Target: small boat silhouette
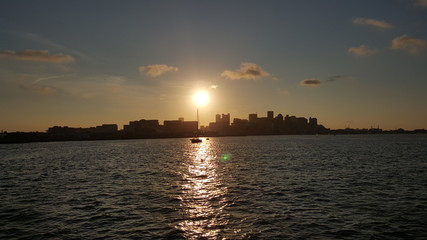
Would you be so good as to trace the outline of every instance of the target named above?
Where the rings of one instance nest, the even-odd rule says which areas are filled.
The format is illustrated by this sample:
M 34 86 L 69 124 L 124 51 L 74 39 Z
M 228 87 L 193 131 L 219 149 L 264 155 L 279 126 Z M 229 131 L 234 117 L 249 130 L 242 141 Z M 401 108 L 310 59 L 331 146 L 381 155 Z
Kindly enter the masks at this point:
M 202 139 L 198 138 L 192 138 L 189 140 L 193 143 L 198 143 L 202 142 Z

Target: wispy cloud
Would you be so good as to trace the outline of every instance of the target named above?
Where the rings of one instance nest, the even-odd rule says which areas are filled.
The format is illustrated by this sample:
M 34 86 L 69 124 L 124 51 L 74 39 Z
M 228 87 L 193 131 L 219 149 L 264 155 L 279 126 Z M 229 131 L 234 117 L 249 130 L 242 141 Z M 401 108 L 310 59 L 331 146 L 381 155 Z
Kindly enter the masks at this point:
M 381 29 L 389 29 L 393 27 L 391 24 L 381 20 L 372 19 L 368 18 L 357 18 L 353 19 L 353 21 L 354 24 L 362 25 L 366 25 L 375 27 Z
M 222 73 L 221 72 L 221 77 L 231 80 L 248 79 L 255 80 L 263 77 L 270 76 L 270 73 L 266 72 L 260 67 L 257 64 L 253 63 L 241 63 L 240 69 L 235 70 L 233 71 L 227 70 Z
M 124 94 L 128 88 L 127 79 L 122 76 L 106 75 L 102 75 L 86 76 L 82 75 L 78 76 L 74 75 L 69 75 L 61 81 L 54 81 L 47 83 L 42 84 L 62 91 L 61 93 L 77 99 L 99 99 L 103 98 L 108 99 L 112 99 L 123 96 L 123 92 Z M 135 86 L 132 86 L 132 89 L 135 90 Z M 38 83 L 32 85 L 39 85 Z
M 51 87 L 47 86 L 42 86 L 40 87 L 34 88 L 34 90 L 37 94 L 42 95 L 52 95 L 56 93 L 57 91 L 57 90 Z
M 340 75 L 332 75 L 334 76 L 330 76 L 326 81 L 327 82 L 333 82 L 342 81 L 349 82 L 353 82 L 357 80 L 356 78 L 352 76 Z
M 427 48 L 427 41 L 425 40 L 405 35 L 403 35 L 392 40 L 391 44 L 391 48 L 393 49 L 406 51 L 411 54 L 415 55 L 420 54 L 423 50 Z
M 37 43 L 42 45 L 49 49 L 54 49 L 57 51 L 68 53 L 78 57 L 82 59 L 89 60 L 93 61 L 92 60 L 89 56 L 81 52 L 62 45 L 54 42 L 40 35 L 32 33 L 22 32 L 15 32 L 15 34 L 21 37 Z
M 60 75 L 50 76 L 37 78 L 33 83 L 35 84 L 36 83 L 42 82 L 53 79 L 57 79 L 62 78 L 67 76 L 71 76 L 71 74 L 67 75 Z
M 139 67 L 139 71 L 142 73 L 144 73 L 149 76 L 152 77 L 157 77 L 164 74 L 168 72 L 177 72 L 178 70 L 178 68 L 176 67 L 170 66 L 163 64 L 154 64 L 156 65 L 151 65 L 143 66 Z
M 332 82 L 334 82 L 339 80 L 345 77 L 346 76 L 339 75 L 335 75 L 330 77 L 325 81 Z
M 427 0 L 415 0 L 414 3 L 415 6 L 426 7 L 427 7 Z
M 37 95 L 46 96 L 57 94 L 58 90 L 58 89 L 55 88 L 50 86 L 46 86 L 34 84 L 28 85 L 20 84 L 19 87 L 22 90 L 31 92 L 37 94 Z
M 315 87 L 318 86 L 322 83 L 321 80 L 315 79 L 306 79 L 301 81 L 300 80 L 300 85 L 303 86 Z
M 21 60 L 27 61 L 44 62 L 58 63 L 69 62 L 74 62 L 75 60 L 72 56 L 61 54 L 51 54 L 46 50 L 25 50 L 23 51 L 18 52 L 12 51 L 4 51 L 0 52 L 0 56 L 1 58 L 5 58 Z
M 356 47 L 352 47 L 348 49 L 348 52 L 351 54 L 358 56 L 366 56 L 375 54 L 379 51 L 376 49 L 371 49 L 364 45 L 363 45 Z

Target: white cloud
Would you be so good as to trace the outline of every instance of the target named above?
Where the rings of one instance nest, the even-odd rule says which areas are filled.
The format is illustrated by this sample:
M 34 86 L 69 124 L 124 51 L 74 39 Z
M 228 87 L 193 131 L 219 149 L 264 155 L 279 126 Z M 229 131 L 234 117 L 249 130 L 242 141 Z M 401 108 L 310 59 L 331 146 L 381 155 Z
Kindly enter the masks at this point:
M 427 41 L 425 40 L 405 35 L 403 35 L 392 40 L 391 44 L 391 48 L 393 49 L 400 50 L 398 49 L 403 50 L 408 52 L 411 54 L 415 55 L 420 54 L 423 50 L 427 48 Z
M 54 79 L 63 78 L 61 77 L 71 76 L 70 74 L 68 75 L 60 75 L 40 77 L 36 79 L 33 83 L 35 84 L 36 83 L 42 82 Z
M 352 47 L 348 49 L 348 52 L 354 55 L 359 56 L 366 56 L 375 54 L 379 51 L 376 49 L 371 49 L 365 46 L 366 45 L 362 45 L 357 47 Z
M 139 67 L 139 71 L 142 73 L 144 73 L 149 76 L 152 77 L 157 77 L 164 74 L 168 72 L 177 72 L 178 70 L 178 68 L 176 67 L 170 66 L 163 64 L 157 64 L 153 65 L 143 66 Z
M 353 23 L 361 25 L 367 25 L 382 29 L 389 29 L 393 27 L 391 24 L 384 21 L 380 20 L 365 18 L 355 18 L 354 20 L 353 18 Z
M 249 79 L 255 80 L 263 77 L 270 76 L 270 73 L 266 72 L 260 67 L 257 64 L 253 63 L 241 63 L 240 69 L 235 70 L 233 71 L 227 70 L 222 73 L 221 72 L 221 77 L 223 77 L 230 80 Z
M 74 62 L 75 60 L 72 56 L 60 54 L 51 54 L 46 50 L 26 50 L 18 52 L 12 51 L 4 51 L 0 52 L 0 57 L 5 58 L 21 60 L 27 61 L 46 62 L 57 63 L 70 62 Z

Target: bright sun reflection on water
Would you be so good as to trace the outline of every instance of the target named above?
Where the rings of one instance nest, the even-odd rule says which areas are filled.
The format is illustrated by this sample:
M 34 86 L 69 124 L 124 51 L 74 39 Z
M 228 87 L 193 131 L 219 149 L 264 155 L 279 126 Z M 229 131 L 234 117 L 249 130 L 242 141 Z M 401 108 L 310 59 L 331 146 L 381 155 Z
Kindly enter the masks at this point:
M 182 190 L 182 194 L 180 198 L 184 216 L 184 220 L 179 224 L 178 228 L 185 232 L 186 239 L 198 239 L 202 238 L 209 239 L 216 239 L 220 231 L 227 223 L 227 217 L 223 209 L 227 206 L 227 198 L 226 200 L 227 188 L 221 183 L 221 177 L 218 173 L 218 165 L 217 156 L 212 141 L 204 139 L 202 143 L 194 144 L 188 143 L 185 159 L 184 159 L 181 173 L 183 178 L 180 185 Z

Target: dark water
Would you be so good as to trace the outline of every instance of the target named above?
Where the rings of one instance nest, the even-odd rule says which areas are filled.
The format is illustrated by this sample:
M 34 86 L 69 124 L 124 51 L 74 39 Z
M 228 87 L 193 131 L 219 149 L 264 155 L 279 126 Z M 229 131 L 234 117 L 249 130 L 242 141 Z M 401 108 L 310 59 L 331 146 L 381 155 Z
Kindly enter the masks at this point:
M 289 136 L 212 138 L 196 145 L 185 139 L 40 143 L 8 145 L 0 145 L 0 239 L 427 239 L 427 135 L 367 135 L 363 136 Z

